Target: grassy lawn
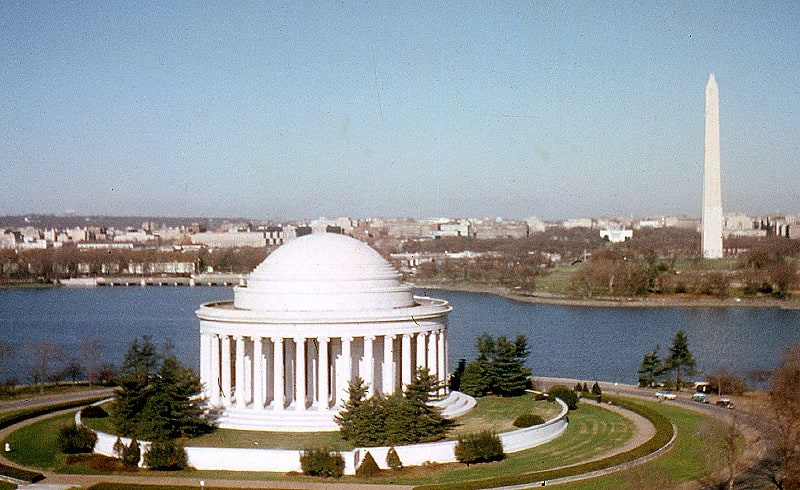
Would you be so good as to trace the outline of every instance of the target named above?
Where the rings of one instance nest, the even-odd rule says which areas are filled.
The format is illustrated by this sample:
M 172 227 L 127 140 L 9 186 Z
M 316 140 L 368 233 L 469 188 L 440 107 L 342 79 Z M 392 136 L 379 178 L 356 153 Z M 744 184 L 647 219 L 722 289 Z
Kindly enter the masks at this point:
M 541 292 L 557 294 L 567 294 L 568 290 L 574 275 L 580 268 L 583 264 L 579 264 L 564 266 L 559 266 L 548 269 L 546 274 L 536 277 L 536 291 Z
M 50 469 L 55 470 L 61 467 L 66 459 L 66 456 L 59 452 L 57 441 L 58 430 L 62 427 L 74 422 L 74 412 L 43 420 L 24 427 L 10 434 L 1 444 L 9 443 L 12 449 L 10 453 L 4 454 L 7 458 L 21 465 L 41 469 Z
M 425 485 L 430 484 L 459 484 L 467 481 L 521 474 L 560 467 L 589 460 L 600 456 L 630 440 L 635 430 L 632 423 L 623 417 L 588 402 L 569 414 L 570 424 L 563 436 L 539 447 L 508 455 L 504 461 L 467 467 L 460 464 L 431 465 L 406 469 L 398 473 L 386 472 L 380 477 L 369 479 L 342 477 L 337 483 L 364 483 Z M 566 485 L 566 488 L 652 488 L 671 487 L 700 477 L 721 467 L 722 455 L 719 442 L 726 429 L 723 422 L 673 404 L 636 400 L 641 404 L 665 416 L 678 427 L 678 439 L 676 445 L 662 457 L 655 461 L 634 469 L 587 481 Z M 84 463 L 66 464 L 66 457 L 57 452 L 55 439 L 58 428 L 71 422 L 72 416 L 68 414 L 42 421 L 15 432 L 5 442 L 11 443 L 14 451 L 7 456 L 20 464 L 67 473 L 96 473 Z M 222 478 L 230 479 L 277 480 L 320 482 L 318 478 L 262 472 L 185 471 L 168 473 L 172 476 L 201 479 Z M 475 423 L 491 420 L 491 414 L 498 410 L 516 414 L 519 408 L 507 400 L 487 399 L 482 403 L 484 412 L 473 413 Z M 143 477 L 158 476 L 158 472 L 142 470 L 138 473 Z M 508 404 L 504 410 L 496 405 Z M 524 407 L 524 400 L 516 400 Z
M 629 470 L 598 478 L 559 486 L 565 489 L 608 489 L 671 488 L 685 482 L 694 480 L 722 468 L 724 464 L 721 442 L 724 435 L 728 429 L 725 423 L 700 413 L 677 406 L 673 404 L 641 401 L 642 404 L 657 410 L 669 418 L 677 427 L 679 436 L 674 447 L 662 457 L 654 461 Z
M 3 482 L 5 481 L 0 481 L 0 490 L 13 490 L 17 488 L 17 485 L 11 483 Z
M 525 414 L 536 414 L 541 416 L 546 420 L 556 416 L 560 411 L 560 407 L 557 403 L 545 401 L 536 401 L 534 395 L 527 394 L 519 397 L 505 398 L 494 396 L 483 397 L 478 399 L 478 403 L 472 411 L 454 420 L 455 425 L 449 433 L 448 438 L 456 439 L 461 434 L 483 430 L 489 430 L 499 433 L 517 429 L 512 422 L 519 416 Z

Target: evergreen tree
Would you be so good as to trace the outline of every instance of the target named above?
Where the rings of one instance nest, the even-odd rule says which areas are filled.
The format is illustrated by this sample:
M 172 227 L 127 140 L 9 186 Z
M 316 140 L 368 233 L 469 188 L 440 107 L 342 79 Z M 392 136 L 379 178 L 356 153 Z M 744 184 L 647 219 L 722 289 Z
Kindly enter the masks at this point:
M 201 409 L 196 401 L 191 398 L 202 390 L 200 380 L 193 370 L 183 365 L 173 353 L 169 341 L 165 344 L 162 354 L 157 354 L 149 336 L 144 336 L 141 342 L 135 339 L 125 356 L 119 378 L 119 387 L 115 394 L 115 403 L 111 414 L 113 423 L 121 435 L 150 440 L 162 440 L 185 436 L 195 436 L 211 429 L 203 418 Z
M 683 387 L 683 375 L 691 376 L 696 373 L 695 367 L 696 363 L 689 349 L 688 340 L 686 334 L 683 330 L 679 330 L 673 339 L 673 344 L 670 348 L 669 353 L 665 363 L 668 369 L 676 372 L 676 389 L 679 390 Z
M 418 369 L 413 381 L 407 385 L 403 395 L 411 411 L 413 419 L 413 429 L 414 439 L 419 442 L 426 442 L 441 439 L 447 430 L 447 421 L 441 417 L 441 409 L 429 404 L 431 394 L 436 392 L 441 386 L 437 378 L 429 373 L 427 368 Z
M 185 366 L 177 359 L 173 353 L 168 352 L 164 357 L 160 368 L 152 384 L 152 394 L 146 403 L 142 413 L 140 432 L 151 440 L 162 440 L 188 436 L 192 437 L 209 431 L 210 427 L 203 418 L 202 408 L 190 398 L 202 390 L 202 386 L 198 375 L 191 369 Z
M 652 387 L 664 371 L 664 366 L 659 354 L 660 346 L 656 345 L 653 351 L 644 354 L 643 359 L 638 372 L 639 376 L 639 386 L 644 387 Z
M 490 388 L 492 384 L 491 367 L 488 361 L 477 359 L 467 364 L 461 378 L 459 391 L 471 396 L 476 397 L 484 396 L 490 392 Z
M 458 361 L 456 369 L 451 373 L 449 383 L 449 387 L 451 391 L 460 391 L 461 379 L 466 367 L 466 359 L 462 358 Z
M 513 341 L 508 340 L 505 336 L 500 336 L 495 340 L 490 334 L 484 333 L 477 338 L 476 345 L 479 355 L 475 360 L 467 364 L 461 379 L 461 391 L 472 396 L 481 396 L 492 393 L 504 396 L 515 396 L 523 393 L 527 387 L 527 379 L 530 375 L 530 369 L 523 367 L 530 352 L 525 336 L 520 335 Z
M 520 334 L 514 342 L 508 341 L 505 336 L 500 336 L 495 343 L 495 348 L 493 360 L 493 369 L 495 377 L 492 391 L 503 396 L 517 396 L 523 394 L 527 386 L 527 379 L 531 373 L 530 369 L 524 367 L 524 363 L 530 352 L 527 345 L 527 340 Z
M 141 415 L 149 398 L 153 392 L 151 382 L 155 375 L 158 368 L 159 359 L 150 336 L 144 335 L 141 342 L 137 339 L 134 340 L 125 355 L 117 382 L 118 386 L 115 395 L 115 401 L 111 414 L 112 421 L 119 433 L 125 436 L 136 436 L 142 419 Z
M 602 391 L 597 381 L 595 381 L 591 389 L 591 393 L 597 397 L 599 397 L 602 395 Z

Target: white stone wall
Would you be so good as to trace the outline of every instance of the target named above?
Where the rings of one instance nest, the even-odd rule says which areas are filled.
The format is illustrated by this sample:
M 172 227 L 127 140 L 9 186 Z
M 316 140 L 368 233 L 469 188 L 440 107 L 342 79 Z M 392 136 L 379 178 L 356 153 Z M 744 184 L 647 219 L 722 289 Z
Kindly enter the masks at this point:
M 189 465 L 199 470 L 259 471 L 280 472 L 301 471 L 299 450 L 185 447 Z M 543 424 L 500 434 L 505 453 L 517 452 L 543 444 L 552 440 L 563 434 L 568 425 L 567 416 L 568 408 L 561 400 L 557 400 L 562 409 L 557 416 Z M 447 463 L 456 461 L 454 451 L 457 441 L 450 440 L 438 442 L 395 447 L 399 457 L 404 466 L 417 466 L 426 463 Z M 352 475 L 368 450 L 380 468 L 387 469 L 386 458 L 389 447 L 359 448 L 341 453 L 345 461 L 345 474 Z M 96 431 L 99 439 L 93 452 L 107 456 L 115 457 L 113 446 L 117 438 L 113 435 Z M 143 456 L 149 446 L 149 442 L 139 441 Z M 80 411 L 76 415 L 76 423 L 80 424 Z M 124 444 L 129 444 L 131 439 L 121 438 Z

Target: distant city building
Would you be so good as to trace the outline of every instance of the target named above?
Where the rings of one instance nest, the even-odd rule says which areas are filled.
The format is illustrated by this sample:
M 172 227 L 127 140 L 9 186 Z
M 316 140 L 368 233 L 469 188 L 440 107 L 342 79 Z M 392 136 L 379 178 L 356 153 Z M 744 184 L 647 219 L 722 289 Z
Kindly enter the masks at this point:
M 633 230 L 627 230 L 605 229 L 600 231 L 600 237 L 612 243 L 621 243 L 633 237 Z
M 268 245 L 265 232 L 261 231 L 253 232 L 209 232 L 197 233 L 191 236 L 192 243 L 197 244 L 201 244 L 213 248 L 257 247 L 264 247 Z

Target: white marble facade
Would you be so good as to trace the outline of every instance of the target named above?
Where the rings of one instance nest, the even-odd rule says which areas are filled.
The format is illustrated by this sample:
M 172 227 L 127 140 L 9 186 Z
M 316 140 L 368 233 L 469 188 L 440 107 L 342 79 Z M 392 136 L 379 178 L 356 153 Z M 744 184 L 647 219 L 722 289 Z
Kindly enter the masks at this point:
M 234 301 L 204 304 L 197 312 L 201 332 L 200 373 L 207 405 L 220 408 L 219 427 L 255 430 L 307 431 L 339 429 L 332 417 L 340 410 L 350 379 L 359 376 L 366 381 L 371 393 L 390 394 L 402 389 L 412 378 L 417 367 L 425 367 L 441 381 L 447 380 L 447 315 L 452 309 L 445 300 L 414 296 L 410 285 L 401 282 L 400 274 L 375 251 L 363 242 L 338 234 L 317 234 L 295 239 L 277 249 L 248 276 L 247 287 L 234 287 Z M 444 387 L 439 395 L 446 396 Z

